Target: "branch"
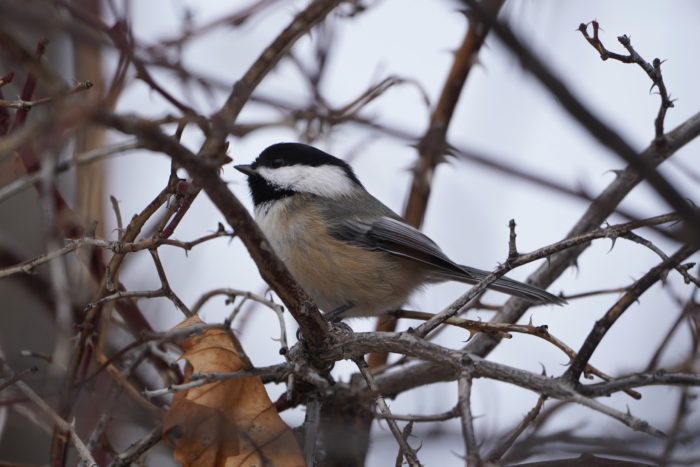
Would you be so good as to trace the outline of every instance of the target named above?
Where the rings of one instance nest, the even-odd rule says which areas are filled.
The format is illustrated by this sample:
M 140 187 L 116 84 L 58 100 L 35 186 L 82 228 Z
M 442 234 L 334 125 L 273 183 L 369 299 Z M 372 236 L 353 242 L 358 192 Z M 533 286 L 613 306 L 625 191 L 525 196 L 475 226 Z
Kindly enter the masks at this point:
M 467 466 L 482 466 L 482 461 L 480 457 L 474 428 L 473 417 L 471 410 L 471 401 L 470 403 L 472 384 L 472 375 L 467 371 L 462 373 L 458 380 L 458 405 L 460 413 L 462 432 L 465 447 L 467 455 Z
M 299 324 L 303 336 L 312 346 L 321 347 L 328 333 L 328 324 L 305 292 L 298 286 L 285 266 L 279 259 L 246 209 L 219 176 L 217 166 L 195 155 L 174 139 L 164 134 L 155 126 L 148 122 L 132 117 L 127 118 L 102 111 L 94 117 L 97 121 L 120 131 L 138 136 L 148 149 L 165 153 L 186 170 L 198 186 L 202 186 L 211 200 L 246 246 L 257 266 L 263 278 L 278 295 Z
M 144 396 L 150 398 L 183 391 L 225 380 L 245 378 L 256 376 L 264 376 L 271 377 L 277 381 L 284 381 L 287 376 L 292 373 L 292 368 L 290 364 L 286 363 L 275 365 L 247 370 L 228 372 L 206 373 L 196 373 L 192 375 L 187 383 L 170 385 L 165 388 L 143 391 Z
M 222 108 L 210 118 L 211 126 L 208 136 L 199 150 L 198 157 L 212 161 L 220 161 L 227 148 L 225 141 L 226 137 L 232 130 L 241 111 L 259 84 L 296 42 L 301 37 L 310 31 L 313 26 L 323 20 L 342 0 L 313 0 L 306 9 L 299 13 L 260 55 L 250 68 L 246 72 L 241 79 L 236 82 Z M 169 232 L 173 230 L 198 194 L 199 190 L 185 197 L 181 210 L 183 214 L 179 213 L 174 223 L 168 227 Z M 196 183 L 200 187 L 205 187 L 200 183 Z
M 452 317 L 444 321 L 445 324 L 456 326 L 467 330 L 473 334 L 480 332 L 486 333 L 501 338 L 511 338 L 510 332 L 528 334 L 542 339 L 552 344 L 565 353 L 572 362 L 577 356 L 575 351 L 561 340 L 549 333 L 547 325 L 536 326 L 531 324 L 526 325 L 502 323 L 485 322 Z M 397 317 L 427 320 L 435 316 L 428 313 L 402 310 L 395 312 Z M 605 381 L 611 381 L 613 378 L 590 364 L 587 364 L 584 371 L 586 375 L 593 375 L 597 376 Z M 635 391 L 627 390 L 626 393 L 635 399 L 641 399 L 641 395 Z
M 422 225 L 431 192 L 431 182 L 437 165 L 444 160 L 444 156 L 448 151 L 446 135 L 458 101 L 467 78 L 475 63 L 489 30 L 486 24 L 470 19 L 466 35 L 456 53 L 436 106 L 431 115 L 428 128 L 418 143 L 419 158 L 413 170 L 413 176 L 403 216 L 407 222 L 417 228 Z M 397 321 L 383 317 L 377 321 L 376 330 L 386 332 L 395 331 Z M 386 363 L 389 354 L 377 354 L 369 356 L 369 366 L 374 368 Z M 505 0 L 488 0 L 488 8 L 497 15 Z
M 366 382 L 369 389 L 376 397 L 376 401 L 381 411 L 401 449 L 405 458 L 410 466 L 415 467 L 421 465 L 414 450 L 409 444 L 393 418 L 391 412 L 382 395 L 377 392 L 377 388 L 373 376 L 368 368 L 364 358 L 360 356 L 354 360 Z
M 78 436 L 73 425 L 67 422 L 56 413 L 34 390 L 21 380 L 17 380 L 14 385 L 45 414 L 49 417 L 54 425 L 62 431 L 68 433 L 80 459 L 87 463 L 90 466 L 98 467 L 98 465 L 91 455 L 87 447 Z M 13 378 L 14 373 L 4 360 L 0 358 L 0 372 L 9 379 Z
M 568 234 L 567 238 L 584 234 L 599 227 L 630 191 L 640 183 L 642 179 L 639 173 L 632 167 L 627 167 L 596 197 Z M 382 375 L 377 378 L 378 383 L 387 393 L 398 393 L 422 385 L 450 379 L 450 372 L 431 363 L 420 363 L 401 373 L 397 373 Z M 666 135 L 666 143 L 663 147 L 653 144 L 646 148 L 639 157 L 644 158 L 654 165 L 659 165 L 670 157 L 678 150 L 700 135 L 700 113 L 697 113 Z M 588 247 L 590 243 L 584 243 L 553 255 L 529 277 L 528 282 L 539 287 L 546 288 L 570 266 L 575 263 L 577 257 Z M 513 323 L 518 321 L 530 306 L 527 302 L 512 297 L 491 321 Z M 485 356 L 498 344 L 499 340 L 482 334 L 471 340 L 466 348 L 474 354 Z
M 630 38 L 626 35 L 618 36 L 618 41 L 628 50 L 629 54 L 625 56 L 607 50 L 599 38 L 599 23 L 595 20 L 591 21 L 593 32 L 592 36 L 588 34 L 588 25 L 583 23 L 579 25 L 578 29 L 589 43 L 599 52 L 601 59 L 605 61 L 609 58 L 625 63 L 636 63 L 644 70 L 652 81 L 652 88 L 657 87 L 661 101 L 659 111 L 655 121 L 655 129 L 657 142 L 661 143 L 664 135 L 664 120 L 668 108 L 675 107 L 673 102 L 668 94 L 661 71 L 661 67 L 662 61 L 657 58 L 653 59 L 653 65 L 644 60 L 635 50 L 632 46 Z
M 79 82 L 70 89 L 61 94 L 54 96 L 33 100 L 25 100 L 21 99 L 13 100 L 8 100 L 0 99 L 0 107 L 28 110 L 36 106 L 48 103 L 56 99 L 64 97 L 90 89 L 93 85 L 92 81 L 87 80 L 85 81 Z
M 118 153 L 137 148 L 139 146 L 133 141 L 128 141 L 123 143 L 101 147 L 97 149 L 86 152 L 68 160 L 58 162 L 55 167 L 54 174 L 58 174 L 66 171 L 75 166 L 79 166 L 97 161 Z M 20 191 L 28 186 L 39 182 L 42 176 L 41 172 L 34 172 L 20 178 L 8 184 L 0 189 L 0 202 Z
M 579 386 L 579 391 L 584 395 L 588 397 L 601 397 L 608 396 L 616 392 L 627 389 L 634 388 L 657 385 L 696 386 L 700 386 L 700 374 L 696 373 L 684 373 L 668 372 L 664 370 L 659 370 L 652 372 L 637 373 L 623 377 L 617 378 L 607 382 Z
M 570 237 L 561 241 L 526 254 L 520 254 L 511 258 L 509 247 L 509 255 L 506 261 L 500 265 L 489 275 L 480 281 L 449 306 L 418 327 L 415 331 L 419 336 L 425 336 L 434 329 L 452 316 L 459 314 L 464 307 L 481 293 L 487 289 L 489 285 L 514 268 L 542 258 L 549 258 L 556 253 L 581 245 L 587 244 L 592 240 L 598 238 L 614 238 L 633 229 L 648 225 L 653 225 L 676 221 L 679 217 L 672 213 L 638 221 L 634 221 L 606 228 L 599 229 L 586 233 Z
M 698 250 L 698 246 L 683 246 L 672 256 L 650 270 L 641 278 L 607 311 L 603 318 L 598 320 L 579 350 L 578 354 L 562 377 L 566 382 L 577 383 L 584 367 L 607 332 L 622 314 L 650 287 L 660 279 L 670 269 Z
M 546 375 L 537 374 L 487 360 L 475 355 L 459 350 L 451 350 L 418 337 L 413 333 L 368 333 L 338 334 L 321 357 L 328 361 L 336 361 L 342 359 L 356 359 L 367 353 L 381 351 L 397 353 L 426 360 L 435 364 L 435 368 L 441 368 L 440 376 L 445 375 L 444 380 L 456 380 L 464 370 L 469 370 L 474 378 L 482 377 L 513 384 L 541 395 L 583 405 L 619 421 L 637 431 L 641 431 L 656 437 L 662 437 L 663 433 L 646 422 L 628 413 L 624 413 L 587 398 L 576 391 L 572 385 L 560 379 L 554 379 Z M 375 387 L 383 394 L 393 395 L 377 382 Z M 400 372 L 414 378 L 409 368 L 402 368 Z M 296 345 L 289 353 L 296 353 L 300 351 Z
M 432 113 L 428 129 L 418 144 L 419 158 L 415 168 L 410 191 L 404 212 L 404 217 L 408 223 L 417 228 L 422 224 L 431 190 L 431 179 L 436 167 L 448 150 L 446 138 L 449 125 L 466 80 L 477 61 L 477 56 L 490 30 L 489 24 L 470 18 L 467 32 L 459 48 L 455 53 L 455 57 L 444 84 L 437 105 Z M 490 0 L 484 2 L 492 15 L 497 16 L 505 0 Z
M 539 414 L 547 397 L 543 396 L 540 396 L 536 404 L 525 416 L 515 429 L 498 445 L 493 448 L 486 458 L 489 462 L 496 464 L 511 447 L 522 433 L 535 419 Z
M 655 169 L 655 165 L 638 154 L 624 139 L 590 111 L 587 107 L 570 92 L 562 81 L 554 75 L 550 68 L 516 37 L 510 28 L 489 12 L 477 0 L 463 0 L 480 19 L 490 25 L 497 36 L 519 59 L 523 67 L 529 70 L 553 95 L 562 106 L 573 117 L 601 144 L 609 149 L 643 177 L 666 202 L 683 217 L 690 230 L 688 234 L 689 238 L 700 238 L 700 212 L 694 207 Z
M 162 435 L 162 426 L 159 425 L 144 436 L 138 441 L 129 446 L 125 451 L 116 456 L 110 465 L 110 467 L 125 467 L 130 466 L 135 463 L 144 454 L 152 447 L 160 442 Z
M 212 135 L 206 140 L 199 154 L 206 157 L 214 156 L 219 150 L 231 126 L 237 119 L 243 107 L 250 97 L 252 93 L 264 78 L 297 41 L 301 37 L 309 32 L 313 26 L 322 21 L 342 0 L 313 0 L 306 9 L 300 12 L 260 55 L 239 81 L 233 87 L 226 101 L 219 111 L 211 117 L 214 124 Z

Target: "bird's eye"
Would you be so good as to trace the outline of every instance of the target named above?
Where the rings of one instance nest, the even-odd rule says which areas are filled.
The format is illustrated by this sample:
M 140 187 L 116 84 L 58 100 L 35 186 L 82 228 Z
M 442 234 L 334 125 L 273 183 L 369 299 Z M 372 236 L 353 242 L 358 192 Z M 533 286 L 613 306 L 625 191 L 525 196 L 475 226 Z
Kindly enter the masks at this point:
M 278 168 L 283 166 L 284 165 L 284 161 L 281 159 L 275 159 L 271 161 L 271 167 L 274 168 Z

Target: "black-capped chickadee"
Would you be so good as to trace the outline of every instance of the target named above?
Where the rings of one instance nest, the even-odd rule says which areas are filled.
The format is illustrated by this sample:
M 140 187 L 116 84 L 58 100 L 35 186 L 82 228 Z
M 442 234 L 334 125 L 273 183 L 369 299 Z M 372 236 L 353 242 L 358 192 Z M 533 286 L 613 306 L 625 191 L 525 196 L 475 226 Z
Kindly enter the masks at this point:
M 257 222 L 273 248 L 293 276 L 321 309 L 337 318 L 379 315 L 399 308 L 415 290 L 425 284 L 446 281 L 457 281 L 474 284 L 486 276 L 488 272 L 455 263 L 428 237 L 407 223 L 398 215 L 367 192 L 347 163 L 316 148 L 299 143 L 279 143 L 266 148 L 252 164 L 234 166 L 238 170 L 247 175 Z M 562 304 L 563 300 L 539 288 L 506 278 L 501 278 L 490 285 L 492 289 L 539 303 Z

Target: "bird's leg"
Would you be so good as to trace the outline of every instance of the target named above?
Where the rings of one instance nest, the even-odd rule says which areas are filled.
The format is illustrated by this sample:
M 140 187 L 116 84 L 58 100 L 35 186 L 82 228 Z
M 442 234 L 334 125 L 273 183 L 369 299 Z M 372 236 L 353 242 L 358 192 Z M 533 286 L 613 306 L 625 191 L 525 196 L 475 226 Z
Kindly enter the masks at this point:
M 342 305 L 330 311 L 325 313 L 324 315 L 327 321 L 331 323 L 336 324 L 340 322 L 343 318 L 344 313 L 352 308 L 356 305 L 354 302 L 349 302 Z

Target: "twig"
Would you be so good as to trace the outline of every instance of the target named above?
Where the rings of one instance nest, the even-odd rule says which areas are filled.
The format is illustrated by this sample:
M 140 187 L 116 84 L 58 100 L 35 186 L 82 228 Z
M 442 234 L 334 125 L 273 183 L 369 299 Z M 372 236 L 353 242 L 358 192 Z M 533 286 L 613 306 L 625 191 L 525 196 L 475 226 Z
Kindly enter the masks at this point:
M 321 419 L 320 415 L 321 407 L 321 402 L 317 399 L 311 399 L 306 405 L 306 413 L 303 428 L 305 461 L 307 466 L 314 466 L 315 464 L 317 440 L 318 438 L 318 431 Z
M 122 143 L 103 147 L 81 154 L 76 157 L 63 161 L 58 162 L 55 166 L 54 170 L 56 174 L 64 172 L 74 167 L 92 163 L 109 157 L 115 154 L 119 154 L 138 147 L 137 143 L 133 141 L 129 141 Z M 26 187 L 37 183 L 41 177 L 41 173 L 35 172 L 26 175 L 1 188 L 0 189 L 0 201 L 3 201 Z
M 59 95 L 41 98 L 34 100 L 24 100 L 20 99 L 16 100 L 8 100 L 0 99 L 0 107 L 27 110 L 36 106 L 48 103 L 56 99 L 61 98 L 90 89 L 93 85 L 92 81 L 86 80 L 75 84 L 72 88 Z
M 110 465 L 110 467 L 126 467 L 131 465 L 135 462 L 152 447 L 160 442 L 162 435 L 162 426 L 159 425 L 145 435 L 138 441 L 129 446 L 125 451 L 116 456 Z
M 166 153 L 187 170 L 199 186 L 203 186 L 208 196 L 247 247 L 263 278 L 275 291 L 297 322 L 307 342 L 316 347 L 321 347 L 329 331 L 329 327 L 327 322 L 306 294 L 297 284 L 269 245 L 247 210 L 230 190 L 225 182 L 221 179 L 215 166 L 202 163 L 202 158 L 198 157 L 171 137 L 165 135 L 157 128 L 148 123 L 135 118 L 125 118 L 104 112 L 97 115 L 98 121 L 119 130 L 139 136 L 148 148 Z
M 207 373 L 196 373 L 192 375 L 187 383 L 177 384 L 171 385 L 165 388 L 143 391 L 144 396 L 150 398 L 187 390 L 225 380 L 232 379 L 248 378 L 254 376 L 265 376 L 272 377 L 279 381 L 283 381 L 292 370 L 292 366 L 286 363 L 280 364 L 246 370 L 227 372 Z
M 444 421 L 459 417 L 460 415 L 459 407 L 456 406 L 448 411 L 439 414 L 429 415 L 399 415 L 392 413 L 392 418 L 399 421 L 420 422 L 427 422 Z M 385 418 L 383 414 L 379 413 L 375 413 L 375 418 Z
M 208 136 L 199 151 L 198 155 L 200 159 L 209 159 L 209 163 L 222 160 L 226 150 L 225 138 L 232 129 L 243 107 L 262 80 L 287 53 L 296 41 L 311 30 L 317 23 L 321 21 L 339 4 L 341 0 L 313 0 L 305 9 L 301 11 L 279 35 L 265 49 L 247 71 L 233 86 L 226 101 L 219 110 L 211 118 L 211 128 Z M 179 220 L 190 207 L 199 190 L 187 195 L 183 201 L 183 206 L 176 216 Z M 173 231 L 179 221 L 177 220 L 168 227 L 168 231 Z M 199 182 L 195 179 L 198 186 L 206 189 L 207 185 Z
M 8 387 L 11 386 L 28 374 L 33 374 L 38 371 L 38 367 L 32 366 L 21 371 L 15 374 L 8 378 L 4 382 L 0 383 L 0 392 L 1 392 Z
M 623 377 L 619 377 L 607 382 L 584 385 L 579 388 L 580 393 L 588 397 L 600 397 L 607 396 L 619 391 L 626 389 L 657 385 L 677 386 L 700 386 L 700 374 L 696 373 L 680 373 L 658 370 L 656 371 L 638 373 Z
M 321 21 L 339 4 L 341 0 L 314 0 L 290 22 L 290 23 L 272 42 L 260 55 L 239 81 L 234 85 L 225 103 L 221 108 L 212 118 L 215 123 L 213 134 L 205 143 L 200 151 L 200 155 L 213 155 L 210 150 L 218 152 L 230 126 L 235 122 L 243 107 L 250 97 L 253 91 L 299 38 L 306 34 L 315 25 Z
M 646 247 L 651 250 L 664 260 L 668 259 L 668 256 L 659 248 L 650 241 L 637 234 L 630 232 L 625 232 L 621 237 Z M 700 280 L 694 277 L 688 273 L 688 269 L 694 266 L 695 263 L 690 263 L 686 265 L 675 265 L 673 268 L 683 276 L 686 284 L 692 283 L 699 287 L 700 287 Z
M 123 232 L 124 231 L 122 218 L 118 200 L 114 196 L 110 196 L 110 201 L 113 212 L 114 212 L 117 225 L 117 238 L 120 239 Z
M 522 433 L 535 419 L 539 414 L 543 406 L 547 396 L 540 396 L 535 406 L 527 413 L 523 419 L 513 431 L 495 447 L 491 451 L 485 458 L 491 463 L 497 463 L 511 447 Z
M 621 234 L 643 226 L 671 222 L 679 219 L 676 214 L 670 213 L 639 221 L 634 221 L 605 228 L 599 228 L 589 232 L 570 237 L 564 240 L 528 253 L 524 253 L 510 259 L 499 266 L 489 275 L 475 285 L 449 306 L 416 329 L 416 333 L 421 336 L 425 336 L 439 325 L 446 319 L 455 315 L 473 299 L 485 290 L 488 286 L 510 270 L 514 268 L 542 258 L 548 258 L 556 253 L 581 245 L 586 244 L 597 238 L 615 238 Z
M 667 109 L 675 106 L 672 99 L 670 99 L 660 69 L 662 62 L 656 57 L 651 64 L 644 60 L 631 45 L 631 39 L 626 35 L 618 36 L 618 40 L 628 51 L 629 55 L 622 55 L 607 50 L 600 40 L 599 35 L 599 24 L 595 19 L 588 24 L 592 25 L 593 32 L 592 36 L 588 34 L 588 25 L 583 23 L 579 25 L 578 29 L 589 43 L 599 52 L 601 59 L 605 61 L 609 58 L 625 63 L 636 63 L 643 69 L 652 81 L 652 88 L 657 87 L 661 101 L 659 111 L 655 121 L 655 129 L 657 141 L 661 142 L 664 135 L 664 121 Z
M 193 314 L 171 288 L 164 269 L 156 249 L 148 249 L 155 264 L 159 278 L 161 282 L 161 289 L 165 297 L 169 299 L 186 317 L 190 318 Z
M 414 423 L 415 422 L 411 421 L 405 425 L 402 431 L 402 436 L 408 443 L 408 440 L 411 435 Z M 404 456 L 403 451 L 400 446 L 399 448 L 395 462 L 395 467 L 403 467 L 403 462 Z
M 564 83 L 556 77 L 549 67 L 532 52 L 528 46 L 521 42 L 507 25 L 498 19 L 475 0 L 463 0 L 480 19 L 491 26 L 492 30 L 507 47 L 519 58 L 522 65 L 527 69 L 556 97 L 556 101 L 566 110 L 600 143 L 611 150 L 642 176 L 671 207 L 682 216 L 694 238 L 700 238 L 700 211 L 689 204 L 685 197 L 656 170 L 655 165 L 645 158 L 640 157 L 635 149 L 631 146 L 617 133 L 596 116 L 578 99 L 569 91 Z
M 593 296 L 611 294 L 617 294 L 626 292 L 629 288 L 629 286 L 624 286 L 626 287 L 621 287 L 606 289 L 595 290 L 591 291 L 572 294 L 560 294 L 561 298 L 570 301 L 582 298 L 585 298 Z
M 680 399 L 679 399 L 673 424 L 671 427 L 666 444 L 662 453 L 662 461 L 661 465 L 669 465 L 674 451 L 679 442 L 679 436 L 683 428 L 684 421 L 691 411 L 689 406 L 691 397 L 688 388 L 683 388 Z
M 693 313 L 698 313 L 700 310 L 700 303 L 696 302 L 692 295 L 690 298 L 685 304 L 678 317 L 669 329 L 659 345 L 650 359 L 644 371 L 649 372 L 657 369 L 658 364 L 662 354 L 671 341 L 676 331 L 685 319 L 689 317 Z
M 472 384 L 472 377 L 468 371 L 463 371 L 458 380 L 458 405 L 460 412 L 461 425 L 462 429 L 462 434 L 466 451 L 467 466 L 472 467 L 478 467 L 482 465 L 482 461 L 479 452 L 474 428 L 473 417 L 471 410 L 471 401 L 470 403 Z
M 116 407 L 116 405 L 123 390 L 122 386 L 115 381 L 113 381 L 109 390 L 104 400 L 101 405 L 103 407 L 103 411 L 90 436 L 87 445 L 88 450 L 91 452 L 97 447 L 100 440 L 104 433 Z M 126 360 L 124 364 L 123 374 L 125 378 L 129 378 L 145 357 L 145 352 L 141 352 L 131 356 L 131 358 Z
M 624 312 L 631 305 L 650 287 L 655 283 L 669 270 L 697 250 L 698 246 L 686 246 L 682 247 L 672 256 L 650 270 L 641 278 L 607 311 L 603 318 L 598 320 L 582 345 L 580 350 L 563 376 L 563 379 L 571 383 L 577 383 L 583 369 L 602 339 L 610 328 Z
M 261 304 L 271 309 L 276 310 L 283 308 L 282 305 L 278 304 L 252 292 L 229 288 L 217 288 L 209 291 L 202 295 L 192 307 L 193 314 L 197 314 L 199 312 L 206 302 L 216 296 L 223 295 L 230 297 L 242 297 L 246 300 L 251 300 Z M 223 325 L 230 325 L 230 321 L 229 321 Z
M 61 431 L 68 433 L 80 459 L 84 461 L 89 466 L 93 466 L 98 467 L 98 465 L 83 442 L 78 436 L 73 426 L 60 417 L 34 390 L 21 380 L 17 380 L 14 385 L 40 409 L 43 413 L 49 417 L 54 425 Z M 0 369 L 4 375 L 7 375 L 8 379 L 13 378 L 14 373 L 4 360 L 0 358 Z
M 625 413 L 614 409 L 601 403 L 594 399 L 578 394 L 572 394 L 570 397 L 561 399 L 564 401 L 574 402 L 592 409 L 598 412 L 620 421 L 636 431 L 642 431 L 658 438 L 666 438 L 666 434 L 662 431 L 652 426 L 647 422 L 633 416 L 629 411 Z
M 360 357 L 354 360 L 357 366 L 365 380 L 370 391 L 376 395 L 376 401 L 380 410 L 388 424 L 392 433 L 397 441 L 409 465 L 413 467 L 421 465 L 414 451 L 403 436 L 396 422 L 392 417 L 391 412 L 383 397 L 378 392 L 374 378 L 368 368 L 364 359 Z
M 103 297 L 98 300 L 88 303 L 83 309 L 88 312 L 97 308 L 106 303 L 119 300 L 126 299 L 150 298 L 167 297 L 167 292 L 161 288 L 156 290 L 134 291 L 118 291 Z
M 422 224 L 429 200 L 433 175 L 438 164 L 444 160 L 444 156 L 448 151 L 446 135 L 462 90 L 489 31 L 489 26 L 471 18 L 464 38 L 454 56 L 454 60 L 446 78 L 438 101 L 431 115 L 428 128 L 418 143 L 419 158 L 413 170 L 413 176 L 403 215 L 407 222 L 417 228 Z M 376 330 L 386 332 L 395 331 L 397 321 L 384 318 L 378 321 Z M 374 368 L 386 363 L 389 354 L 381 353 L 376 355 L 370 355 L 369 362 L 370 367 Z M 487 7 L 497 15 L 505 0 L 488 0 Z
M 69 415 L 73 402 L 72 391 L 85 357 L 91 355 L 93 349 L 89 344 L 96 329 L 95 325 L 101 314 L 102 307 L 99 303 L 97 306 L 89 307 L 82 322 L 78 339 L 64 378 L 61 395 L 58 406 L 59 413 Z M 134 241 L 147 221 L 171 195 L 172 188 L 168 185 L 137 215 L 132 218 L 121 238 L 127 242 Z M 117 281 L 117 287 L 122 286 L 118 282 L 118 276 L 125 254 L 115 253 L 106 267 L 100 262 L 100 267 L 93 271 L 96 280 L 99 280 L 99 286 L 95 296 L 98 301 L 114 290 L 114 282 Z M 132 330 L 137 327 L 141 331 L 148 331 L 152 328 L 137 308 L 130 301 L 119 311 Z M 55 433 L 52 444 L 52 459 L 58 460 L 65 446 L 58 433 Z M 124 303 L 123 301 L 117 301 L 117 307 Z M 131 309 L 127 305 L 132 305 Z M 129 312 L 125 312 L 128 308 Z
M 570 383 L 544 375 L 529 372 L 498 363 L 486 360 L 476 355 L 459 350 L 452 350 L 418 337 L 413 333 L 367 333 L 339 334 L 335 336 L 335 341 L 329 345 L 326 353 L 322 356 L 324 360 L 355 359 L 364 354 L 381 350 L 423 359 L 436 364 L 433 370 L 443 380 L 456 380 L 464 370 L 469 370 L 474 377 L 483 377 L 513 384 L 545 396 L 583 405 L 613 418 L 636 430 L 645 432 L 653 436 L 662 436 L 662 432 L 639 418 L 621 412 L 590 400 L 584 396 L 584 388 L 579 394 Z M 374 394 L 372 387 L 376 387 L 383 394 L 395 394 L 396 388 L 388 385 L 385 377 L 382 382 L 372 380 L 372 386 L 367 389 Z M 415 380 L 415 365 L 410 368 L 404 368 L 400 371 L 405 377 Z M 419 384 L 426 384 L 423 379 Z
M 508 261 L 515 259 L 519 255 L 516 244 L 516 236 L 517 238 L 516 229 L 516 224 L 514 219 L 509 220 L 509 236 Z
M 547 325 L 536 326 L 531 323 L 527 325 L 485 322 L 452 317 L 446 320 L 444 323 L 466 329 L 473 333 L 482 332 L 497 336 L 500 338 L 510 338 L 509 332 L 528 334 L 542 339 L 552 344 L 565 353 L 572 362 L 575 359 L 577 354 L 574 350 L 561 340 L 549 333 Z M 434 315 L 422 312 L 399 310 L 401 311 L 395 312 L 396 316 L 404 318 L 430 320 Z M 611 381 L 613 378 L 590 364 L 587 365 L 583 373 L 597 376 L 605 381 Z M 635 399 L 640 399 L 641 395 L 637 391 L 627 390 L 626 393 Z
M 163 245 L 177 247 L 182 249 L 188 251 L 200 244 L 216 238 L 225 237 L 231 237 L 235 234 L 227 231 L 218 231 L 215 233 L 209 234 L 195 240 L 189 242 L 169 239 L 154 238 L 137 242 L 121 241 L 111 241 L 93 238 L 65 239 L 65 246 L 45 254 L 10 267 L 0 269 L 0 279 L 19 273 L 31 273 L 35 268 L 52 260 L 72 252 L 84 246 L 91 246 L 109 249 L 116 254 L 123 254 L 153 249 Z

